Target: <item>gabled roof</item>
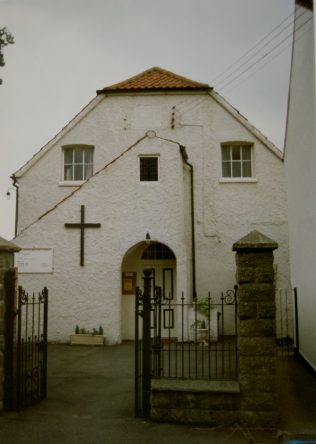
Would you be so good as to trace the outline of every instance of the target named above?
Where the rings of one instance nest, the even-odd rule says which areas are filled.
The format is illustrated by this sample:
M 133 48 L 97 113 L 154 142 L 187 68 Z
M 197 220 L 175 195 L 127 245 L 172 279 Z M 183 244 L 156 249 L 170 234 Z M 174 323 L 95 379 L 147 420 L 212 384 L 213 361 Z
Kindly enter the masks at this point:
M 168 91 L 207 91 L 212 89 L 208 84 L 200 83 L 165 70 L 158 67 L 153 67 L 137 75 L 119 83 L 109 86 L 97 91 L 98 94 L 103 94 L 117 92 L 136 92 L 142 91 L 146 92 L 167 90 Z
M 43 147 L 24 165 L 13 174 L 16 178 L 20 177 L 26 172 L 42 157 L 66 134 L 99 104 L 105 98 L 107 94 L 118 93 L 131 93 L 136 92 L 140 93 L 153 92 L 158 92 L 162 93 L 167 92 L 197 93 L 201 93 L 209 95 L 235 118 L 254 135 L 278 157 L 282 159 L 282 152 L 271 142 L 230 104 L 207 84 L 197 82 L 178 75 L 166 70 L 156 67 L 154 67 L 124 81 L 97 91 L 98 95 L 85 107 L 50 141 Z

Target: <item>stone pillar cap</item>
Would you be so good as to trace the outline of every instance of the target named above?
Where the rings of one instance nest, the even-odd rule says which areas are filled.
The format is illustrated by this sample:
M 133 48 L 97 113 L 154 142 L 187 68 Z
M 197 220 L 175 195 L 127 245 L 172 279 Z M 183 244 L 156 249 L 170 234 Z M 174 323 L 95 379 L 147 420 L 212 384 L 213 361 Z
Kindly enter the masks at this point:
M 233 251 L 244 249 L 268 249 L 273 250 L 278 248 L 278 243 L 256 230 L 254 230 L 245 236 L 235 243 L 233 245 Z
M 0 251 L 13 252 L 17 252 L 21 250 L 21 248 L 12 242 L 0 237 Z

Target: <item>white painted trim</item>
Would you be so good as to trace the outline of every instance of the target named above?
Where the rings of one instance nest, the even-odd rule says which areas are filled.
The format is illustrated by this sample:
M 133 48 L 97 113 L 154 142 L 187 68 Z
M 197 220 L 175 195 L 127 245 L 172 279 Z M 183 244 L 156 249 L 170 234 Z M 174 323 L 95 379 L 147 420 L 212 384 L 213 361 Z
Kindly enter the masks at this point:
M 158 157 L 158 158 L 160 157 L 160 153 L 146 153 L 144 154 L 138 154 L 139 159 L 140 158 L 145 157 L 149 158 L 147 157 Z
M 159 180 L 155 181 L 140 181 L 139 179 L 139 183 L 143 186 L 157 186 L 159 184 Z
M 66 187 L 76 187 L 80 186 L 85 182 L 87 181 L 85 180 L 81 181 L 61 181 L 59 182 L 59 186 Z
M 223 183 L 221 184 L 228 183 L 256 183 L 258 182 L 257 178 L 252 177 L 248 178 L 239 177 L 237 178 L 225 178 L 219 179 L 219 183 Z

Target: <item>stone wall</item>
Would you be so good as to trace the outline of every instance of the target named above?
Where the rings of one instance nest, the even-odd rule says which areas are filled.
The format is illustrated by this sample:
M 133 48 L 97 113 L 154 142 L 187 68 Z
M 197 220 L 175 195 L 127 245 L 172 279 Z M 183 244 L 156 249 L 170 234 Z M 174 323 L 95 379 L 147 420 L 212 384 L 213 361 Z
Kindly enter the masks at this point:
M 252 427 L 275 428 L 277 419 L 276 408 L 276 393 L 275 380 L 276 360 L 275 337 L 275 291 L 274 284 L 273 251 L 278 247 L 275 242 L 255 230 L 233 245 L 233 249 L 236 253 L 236 278 L 238 285 L 237 339 L 238 343 L 238 381 L 170 381 L 161 379 L 152 381 L 151 418 L 155 420 L 171 421 L 185 423 L 207 424 L 213 426 L 236 424 L 246 427 Z
M 8 270 L 14 266 L 14 253 L 21 249 L 11 242 L 9 242 L 4 239 L 0 237 L 0 413 L 4 408 L 4 386 L 5 370 L 4 372 L 5 364 L 5 293 L 4 282 L 5 274 Z
M 201 424 L 211 426 L 234 424 L 239 423 L 240 399 L 240 388 L 237 381 L 212 381 L 190 380 L 176 380 L 157 379 L 152 380 L 151 391 L 151 419 L 156 421 L 171 422 L 186 424 Z

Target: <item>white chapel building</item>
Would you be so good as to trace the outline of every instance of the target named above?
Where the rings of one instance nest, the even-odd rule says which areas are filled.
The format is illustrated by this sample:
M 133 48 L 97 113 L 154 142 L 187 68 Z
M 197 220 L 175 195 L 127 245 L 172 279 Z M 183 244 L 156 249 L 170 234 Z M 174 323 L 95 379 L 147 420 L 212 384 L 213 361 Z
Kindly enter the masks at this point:
M 214 297 L 235 285 L 235 260 L 231 245 L 253 230 L 258 230 L 279 243 L 279 249 L 275 252 L 276 285 L 283 288 L 289 285 L 287 203 L 282 152 L 271 143 L 236 110 L 207 84 L 196 82 L 162 69 L 155 67 L 125 81 L 99 90 L 95 98 L 46 145 L 12 176 L 19 189 L 17 232 L 14 242 L 22 248 L 16 262 L 19 268 L 19 282 L 28 292 L 39 291 L 46 285 L 49 292 L 49 318 L 48 335 L 50 341 L 66 341 L 77 325 L 90 330 L 102 325 L 109 345 L 134 338 L 134 316 L 135 286 L 142 286 L 143 268 L 152 268 L 154 284 L 162 288 L 163 295 L 178 300 L 182 294 L 188 302 L 195 296 L 206 296 L 209 290 Z

